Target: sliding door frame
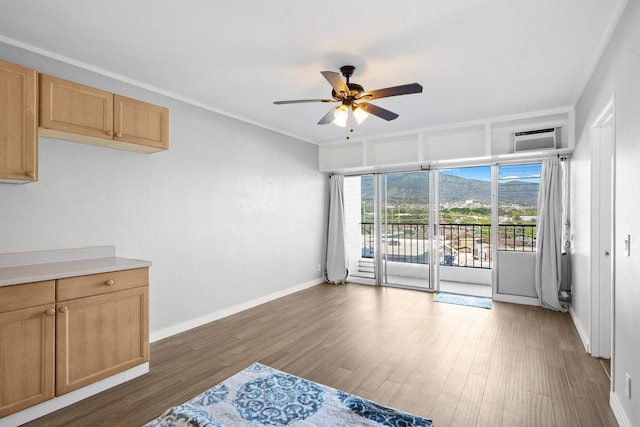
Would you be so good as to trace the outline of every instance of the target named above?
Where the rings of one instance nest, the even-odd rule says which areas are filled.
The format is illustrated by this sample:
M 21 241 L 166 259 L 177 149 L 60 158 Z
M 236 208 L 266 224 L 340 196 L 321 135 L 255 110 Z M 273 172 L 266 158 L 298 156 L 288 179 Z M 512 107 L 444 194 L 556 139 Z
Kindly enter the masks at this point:
M 435 218 L 434 218 L 433 171 L 420 169 L 418 170 L 374 173 L 375 178 L 376 194 L 374 205 L 376 208 L 374 216 L 375 225 L 374 228 L 376 245 L 378 249 L 375 256 L 376 285 L 398 287 L 426 291 L 434 291 L 434 277 L 435 263 L 437 263 L 439 258 L 437 250 L 437 245 L 434 241 Z M 428 232 L 429 243 L 427 244 L 428 251 L 427 277 L 422 278 L 426 281 L 426 286 L 414 286 L 409 284 L 395 283 L 390 283 L 388 279 L 388 249 L 389 239 L 385 238 L 383 243 L 382 232 L 388 232 L 387 221 L 387 209 L 386 209 L 388 198 L 387 185 L 387 179 L 390 175 L 407 174 L 413 173 L 422 173 L 426 175 L 427 181 L 428 200 L 424 201 L 428 204 L 428 223 L 425 228 Z

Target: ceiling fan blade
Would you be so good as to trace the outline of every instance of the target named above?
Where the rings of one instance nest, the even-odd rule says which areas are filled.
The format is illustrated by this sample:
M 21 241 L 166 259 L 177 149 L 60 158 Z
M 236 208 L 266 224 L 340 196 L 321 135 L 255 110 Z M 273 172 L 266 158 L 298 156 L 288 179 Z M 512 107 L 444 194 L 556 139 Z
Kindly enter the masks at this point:
M 350 95 L 351 93 L 344 81 L 339 73 L 328 71 L 321 71 L 321 73 L 330 84 L 339 96 L 342 92 L 346 96 Z
M 374 115 L 383 119 L 389 121 L 396 119 L 399 115 L 390 111 L 372 104 L 364 102 L 362 102 L 357 105 L 366 112 L 370 114 Z
M 331 123 L 334 119 L 334 114 L 335 108 L 333 108 L 324 116 L 323 116 L 317 124 L 321 125 Z
M 275 106 L 276 105 L 291 104 L 302 103 L 313 103 L 320 102 L 322 103 L 339 102 L 333 99 L 303 99 L 301 100 L 292 100 L 278 101 L 274 101 Z
M 398 86 L 375 90 L 362 93 L 359 99 L 367 100 L 402 95 L 410 94 L 415 93 L 420 93 L 423 91 L 423 87 L 417 83 L 412 83 Z

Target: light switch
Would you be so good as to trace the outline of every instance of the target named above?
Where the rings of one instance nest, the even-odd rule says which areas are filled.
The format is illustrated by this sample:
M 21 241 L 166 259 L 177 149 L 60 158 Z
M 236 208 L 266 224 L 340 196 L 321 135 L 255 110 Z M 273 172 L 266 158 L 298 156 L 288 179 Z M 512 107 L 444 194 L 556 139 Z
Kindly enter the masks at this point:
M 624 255 L 628 257 L 630 256 L 630 235 L 626 235 L 624 239 Z
M 631 399 L 631 378 L 629 374 L 627 373 L 625 373 L 625 391 L 627 398 Z

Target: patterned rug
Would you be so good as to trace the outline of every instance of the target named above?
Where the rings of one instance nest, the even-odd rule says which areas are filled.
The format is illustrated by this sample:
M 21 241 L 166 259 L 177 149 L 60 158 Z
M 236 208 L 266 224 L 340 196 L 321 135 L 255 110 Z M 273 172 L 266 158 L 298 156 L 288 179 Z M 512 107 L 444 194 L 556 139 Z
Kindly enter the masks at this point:
M 492 309 L 492 298 L 487 298 L 477 297 L 439 292 L 436 296 L 433 301 L 438 302 L 476 307 L 488 309 Z
M 375 403 L 360 397 L 282 372 L 259 363 L 256 363 L 185 403 L 167 410 L 157 419 L 145 425 L 145 427 L 174 426 L 204 427 L 280 425 L 302 426 L 430 426 L 432 421 Z

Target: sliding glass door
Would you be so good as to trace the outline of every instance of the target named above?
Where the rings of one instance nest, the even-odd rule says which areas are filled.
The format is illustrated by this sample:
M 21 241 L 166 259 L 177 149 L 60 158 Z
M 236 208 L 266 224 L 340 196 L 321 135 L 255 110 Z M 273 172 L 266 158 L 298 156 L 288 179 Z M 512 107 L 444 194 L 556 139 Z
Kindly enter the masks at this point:
M 491 166 L 466 167 L 440 170 L 438 174 L 438 237 L 440 252 L 440 259 L 438 289 L 445 292 L 488 297 L 492 297 L 492 201 Z
M 385 284 L 422 289 L 433 289 L 433 275 L 432 254 L 434 249 L 433 220 L 430 196 L 430 180 L 428 171 L 386 174 L 379 176 L 380 224 L 379 244 L 381 249 L 378 259 L 380 266 L 380 284 Z
M 534 297 L 532 266 L 535 250 L 537 195 L 541 163 L 536 162 L 531 164 L 467 167 L 425 171 L 363 175 L 345 178 L 345 208 L 349 247 L 350 277 L 360 282 L 381 285 L 388 285 L 491 297 L 495 291 L 500 294 Z

